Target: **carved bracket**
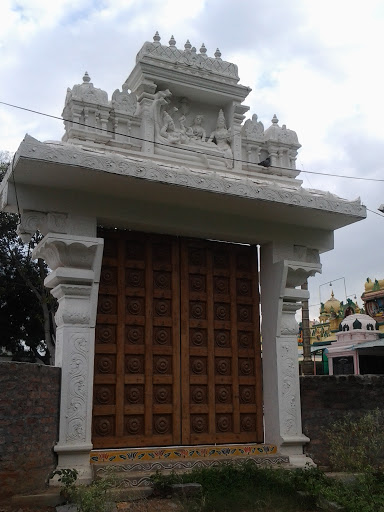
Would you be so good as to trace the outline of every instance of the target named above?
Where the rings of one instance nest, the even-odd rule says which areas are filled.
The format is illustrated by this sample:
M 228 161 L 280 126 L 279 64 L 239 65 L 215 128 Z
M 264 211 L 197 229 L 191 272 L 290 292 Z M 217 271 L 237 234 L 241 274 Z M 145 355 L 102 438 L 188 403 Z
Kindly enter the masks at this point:
M 44 236 L 50 232 L 57 233 L 67 233 L 68 226 L 67 228 L 68 215 L 64 213 L 51 212 L 47 213 L 37 211 L 27 210 L 22 213 L 20 222 L 17 228 L 17 232 L 24 243 L 29 243 L 32 237 L 38 229 Z
M 281 285 L 281 316 L 280 327 L 278 331 L 282 335 L 296 336 L 298 332 L 298 325 L 295 316 L 296 312 L 301 306 L 302 301 L 309 298 L 309 292 L 296 287 L 302 285 L 310 275 L 312 276 L 321 271 L 321 263 L 306 263 L 298 261 L 283 260 L 283 277 Z

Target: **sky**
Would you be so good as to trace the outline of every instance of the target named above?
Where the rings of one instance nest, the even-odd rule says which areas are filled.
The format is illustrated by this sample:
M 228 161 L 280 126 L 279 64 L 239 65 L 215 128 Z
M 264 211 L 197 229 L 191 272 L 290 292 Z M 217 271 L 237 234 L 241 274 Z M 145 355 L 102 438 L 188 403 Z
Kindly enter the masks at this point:
M 297 161 L 304 187 L 326 190 L 350 200 L 360 197 L 369 210 L 367 219 L 336 231 L 334 250 L 322 255 L 323 273 L 309 280 L 311 318 L 318 316 L 319 303 L 329 299 L 332 289 L 339 300 L 357 297 L 360 306 L 366 277 L 384 279 L 383 253 L 384 249 L 384 219 L 377 210 L 384 201 L 384 182 L 355 180 L 350 177 L 384 179 L 384 108 L 383 93 L 384 1 L 366 0 L 362 3 L 352 0 L 222 0 L 1 0 L 0 5 L 0 101 L 56 116 L 61 116 L 67 88 L 82 82 L 83 73 L 87 70 L 95 86 L 107 91 L 109 96 L 124 83 L 135 63 L 135 56 L 145 41 L 151 41 L 155 31 L 159 31 L 162 44 L 167 44 L 172 34 L 181 49 L 188 38 L 198 50 L 203 41 L 211 57 L 219 47 L 223 59 L 238 65 L 241 84 L 253 88 L 245 103 L 250 106 L 248 117 L 256 113 L 267 129 L 274 114 L 289 128 L 295 130 L 302 145 Z M 0 151 L 15 152 L 26 132 L 39 140 L 60 140 L 65 129 L 60 121 L 0 104 Z M 307 171 L 348 176 L 341 178 L 311 174 Z

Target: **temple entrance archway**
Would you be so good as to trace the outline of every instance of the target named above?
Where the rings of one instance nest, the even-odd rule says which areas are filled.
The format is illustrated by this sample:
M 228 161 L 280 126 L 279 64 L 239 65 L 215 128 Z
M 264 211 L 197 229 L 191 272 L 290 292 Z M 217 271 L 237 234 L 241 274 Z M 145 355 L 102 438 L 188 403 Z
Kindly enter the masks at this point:
M 100 232 L 105 242 L 99 292 L 96 330 L 92 442 L 95 448 L 107 448 L 257 442 L 263 442 L 258 267 L 256 246 L 252 246 L 115 230 Z

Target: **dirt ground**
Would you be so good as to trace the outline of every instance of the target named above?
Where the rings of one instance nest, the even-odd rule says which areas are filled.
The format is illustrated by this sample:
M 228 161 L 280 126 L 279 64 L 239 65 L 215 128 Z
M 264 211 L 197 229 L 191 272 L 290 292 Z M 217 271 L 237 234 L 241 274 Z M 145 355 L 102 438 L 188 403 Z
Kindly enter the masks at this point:
M 174 499 L 144 498 L 143 499 L 127 502 L 120 502 L 116 504 L 116 508 L 112 508 L 112 511 L 119 512 L 182 512 L 183 507 Z M 0 504 L 0 512 L 56 512 L 56 507 L 40 506 L 41 507 L 24 506 L 9 504 Z

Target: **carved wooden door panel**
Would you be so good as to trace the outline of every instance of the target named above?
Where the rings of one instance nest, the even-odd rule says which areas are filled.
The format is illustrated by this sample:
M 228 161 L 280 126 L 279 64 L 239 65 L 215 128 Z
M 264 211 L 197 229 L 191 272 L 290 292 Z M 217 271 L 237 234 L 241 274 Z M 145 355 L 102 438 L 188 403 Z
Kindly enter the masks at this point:
M 259 305 L 256 248 L 247 246 L 118 231 L 105 231 L 100 234 L 105 241 L 99 292 L 95 347 L 93 431 L 93 445 L 97 448 L 262 441 L 261 368 L 259 329 Z
M 263 441 L 260 340 L 259 333 L 259 302 L 257 256 L 256 247 L 203 241 L 181 240 L 181 329 L 182 407 L 182 444 L 230 443 Z
M 175 238 L 128 232 L 100 233 L 105 239 L 105 245 L 100 283 L 96 335 L 93 426 L 93 443 L 95 448 L 162 445 L 180 444 L 180 395 L 179 270 L 179 241 Z

